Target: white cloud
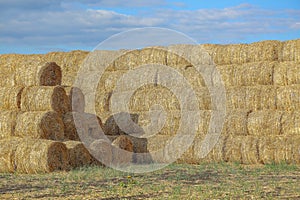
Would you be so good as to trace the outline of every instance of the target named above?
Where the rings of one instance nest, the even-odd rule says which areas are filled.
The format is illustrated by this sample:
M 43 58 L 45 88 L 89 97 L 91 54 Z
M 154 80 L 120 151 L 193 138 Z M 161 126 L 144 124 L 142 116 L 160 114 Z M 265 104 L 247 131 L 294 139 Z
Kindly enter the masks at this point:
M 145 27 L 162 27 L 174 29 L 185 33 L 202 43 L 206 42 L 216 41 L 224 43 L 234 41 L 236 42 L 262 34 L 264 35 L 288 32 L 300 28 L 299 24 L 300 18 L 299 11 L 295 10 L 277 11 L 261 9 L 247 4 L 243 4 L 235 7 L 220 9 L 211 9 L 189 10 L 153 9 L 148 12 L 133 14 L 125 14 L 110 10 L 89 8 L 85 10 L 83 7 L 75 8 L 71 6 L 61 6 L 62 1 L 56 0 L 52 1 L 46 0 L 35 5 L 35 8 L 45 8 L 33 10 L 33 7 L 26 9 L 22 12 L 10 10 L 1 13 L 0 22 L 0 43 L 3 45 L 16 45 L 55 46 L 73 47 L 77 45 L 81 47 L 83 46 L 92 48 L 100 42 L 113 34 L 134 28 Z M 98 4 L 109 6 L 119 6 L 129 1 L 90 0 L 86 1 L 78 0 L 76 2 L 93 5 Z M 6 2 L 0 0 L 0 6 L 9 7 L 20 8 L 29 1 L 13 0 Z M 133 0 L 127 5 L 134 4 L 136 6 L 165 4 L 165 1 L 147 1 Z M 61 9 L 51 9 L 56 6 Z M 65 0 L 64 2 L 70 3 L 70 0 Z M 32 2 L 36 0 L 28 0 Z

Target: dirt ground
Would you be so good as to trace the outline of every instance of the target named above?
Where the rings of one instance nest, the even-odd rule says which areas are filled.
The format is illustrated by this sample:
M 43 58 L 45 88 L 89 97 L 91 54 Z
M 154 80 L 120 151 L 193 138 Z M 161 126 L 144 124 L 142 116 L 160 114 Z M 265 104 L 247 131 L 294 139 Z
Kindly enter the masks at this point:
M 219 163 L 218 164 L 185 165 L 173 164 L 158 171 L 142 174 L 131 174 L 117 171 L 112 169 L 99 167 L 88 167 L 66 172 L 56 172 L 48 174 L 31 175 L 15 174 L 0 174 L 0 199 L 103 199 L 107 200 L 120 199 L 300 199 L 300 166 L 282 164 L 278 165 L 254 166 L 247 166 L 236 164 Z

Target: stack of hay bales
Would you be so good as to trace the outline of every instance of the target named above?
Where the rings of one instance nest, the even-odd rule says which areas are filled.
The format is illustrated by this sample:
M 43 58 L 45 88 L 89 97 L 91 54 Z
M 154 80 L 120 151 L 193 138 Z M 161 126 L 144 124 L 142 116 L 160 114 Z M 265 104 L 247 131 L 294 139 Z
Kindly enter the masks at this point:
M 76 112 L 84 117 L 88 115 L 84 110 L 84 96 L 78 88 L 61 86 L 62 74 L 61 69 L 54 61 L 40 66 L 28 64 L 20 67 L 16 67 L 12 70 L 11 79 L 6 79 L 4 86 L 0 88 L 0 172 L 39 173 L 51 172 L 57 170 L 65 170 L 95 163 L 95 160 L 81 142 L 79 142 L 79 137 L 77 132 L 73 130 L 69 130 L 70 124 L 74 123 L 67 120 L 67 116 L 71 113 Z M 6 70 L 5 66 L 0 68 L 2 75 L 2 70 Z M 91 128 L 87 125 L 86 129 Z
M 210 95 L 203 78 L 192 64 L 180 56 L 174 53 L 157 48 L 147 48 L 139 50 L 125 51 L 123 55 L 110 64 L 99 81 L 96 96 L 96 113 L 104 122 L 105 131 L 111 141 L 120 136 L 128 134 L 121 131 L 112 118 L 113 114 L 110 107 L 112 94 L 117 82 L 125 73 L 146 64 L 157 64 L 170 66 L 184 76 L 195 93 L 199 101 L 201 120 L 193 144 L 181 158 L 179 162 L 190 163 L 213 162 L 240 162 L 246 164 L 287 162 L 288 163 L 300 163 L 300 92 L 300 39 L 285 42 L 273 41 L 266 41 L 250 44 L 189 46 L 195 50 L 204 48 L 210 54 L 220 74 L 225 86 L 227 102 L 224 102 L 227 112 L 225 123 L 220 137 L 215 147 L 206 158 L 202 158 L 200 152 L 202 141 L 208 130 L 213 107 Z M 133 144 L 133 151 L 140 153 L 148 152 L 154 153 L 169 143 L 176 133 L 181 120 L 180 110 L 181 106 L 176 96 L 167 88 L 160 85 L 160 80 L 158 75 L 157 84 L 147 85 L 139 88 L 131 98 L 128 105 L 132 116 L 139 116 L 131 120 L 144 127 L 151 123 L 151 112 L 152 106 L 158 104 L 162 106 L 166 112 L 167 118 L 163 127 L 154 137 L 144 138 L 136 138 L 132 136 L 128 136 Z M 11 78 L 11 73 L 16 67 L 27 63 L 53 61 L 62 66 L 62 85 L 73 85 L 79 67 L 88 53 L 79 51 L 67 52 L 50 53 L 45 55 L 1 55 L 0 63 L 3 67 L 3 73 L 8 75 L 1 77 L 0 86 L 5 87 L 9 85 L 17 87 L 8 91 L 0 108 L 21 109 L 23 101 L 19 98 L 22 88 L 18 88 L 15 82 L 38 83 L 38 80 L 26 80 L 21 73 L 20 78 Z M 78 140 L 72 119 L 73 115 L 67 112 L 63 116 L 65 132 L 71 140 Z M 7 137 L 8 131 L 14 131 L 16 126 L 13 122 L 1 126 L 0 130 L 9 130 L 1 132 L 0 137 Z M 13 119 L 17 116 L 16 112 L 3 111 L 0 118 L 7 119 Z M 27 105 L 26 109 L 36 110 L 41 106 L 53 109 L 49 104 L 47 105 Z M 103 52 L 109 59 L 117 52 Z M 82 113 L 84 108 L 77 106 L 76 113 Z M 178 45 L 172 48 L 183 49 L 187 46 Z M 99 141 L 92 146 L 97 146 L 105 141 Z M 33 77 L 39 77 L 37 72 Z

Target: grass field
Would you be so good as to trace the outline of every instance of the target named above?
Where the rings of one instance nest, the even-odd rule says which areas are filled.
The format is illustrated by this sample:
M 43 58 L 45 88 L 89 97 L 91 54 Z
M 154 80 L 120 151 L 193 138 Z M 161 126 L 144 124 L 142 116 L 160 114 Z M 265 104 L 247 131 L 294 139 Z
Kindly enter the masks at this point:
M 300 199 L 300 166 L 282 164 L 278 165 L 252 166 L 245 166 L 238 164 L 232 164 L 222 163 L 220 164 L 182 165 L 174 164 L 155 172 L 143 174 L 131 174 L 117 171 L 108 168 L 94 167 L 83 168 L 67 172 L 57 172 L 49 174 L 32 175 L 12 174 L 0 174 L 0 199 L 104 199 L 108 200 L 117 199 Z

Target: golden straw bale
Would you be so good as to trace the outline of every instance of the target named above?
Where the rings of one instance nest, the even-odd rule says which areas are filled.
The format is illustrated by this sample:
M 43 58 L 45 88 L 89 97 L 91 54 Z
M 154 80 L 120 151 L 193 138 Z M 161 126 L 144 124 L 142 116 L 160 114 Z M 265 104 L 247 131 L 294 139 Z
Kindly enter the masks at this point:
M 0 87 L 11 87 L 15 85 L 14 78 L 14 66 L 15 58 L 20 55 L 14 54 L 4 54 L 0 55 Z
M 64 86 L 65 92 L 66 90 L 66 94 L 68 97 L 68 106 L 69 106 L 68 110 L 74 112 L 84 112 L 85 108 L 85 99 L 84 95 L 81 90 L 80 88 L 76 87 L 72 87 Z
M 15 163 L 17 167 L 16 171 L 22 173 L 43 173 L 52 172 L 58 170 L 69 170 L 69 156 L 68 151 L 64 143 L 49 140 L 35 139 L 31 139 L 27 138 L 22 140 L 18 145 L 15 154 Z
M 201 152 L 201 147 L 203 140 L 201 140 L 197 137 L 195 138 L 194 143 L 194 148 L 193 146 L 194 151 L 194 155 L 195 163 L 207 162 L 212 163 L 216 162 L 220 162 L 224 161 L 224 143 L 226 139 L 227 136 L 223 135 L 221 135 L 218 139 L 217 143 L 215 145 L 211 151 L 205 156 L 207 157 L 201 158 L 200 156 L 204 152 Z
M 219 71 L 222 78 L 223 82 L 225 85 L 225 87 L 240 86 L 246 86 L 267 85 L 273 85 L 273 73 L 276 62 L 253 62 L 255 63 L 234 64 L 222 66 L 216 66 Z
M 229 87 L 231 88 L 226 88 L 226 109 L 230 110 L 241 109 L 245 109 L 246 107 L 246 90 L 243 88 L 245 87 Z
M 122 112 L 114 115 L 111 115 L 106 121 L 104 125 L 104 131 L 106 135 L 122 135 L 131 134 L 129 133 L 125 133 L 123 129 L 122 131 L 121 129 L 118 125 L 115 119 L 116 118 L 122 121 L 126 120 L 130 120 L 128 119 L 127 118 L 127 113 Z M 138 124 L 139 119 L 139 115 L 135 114 L 128 114 L 130 115 L 130 119 L 136 124 Z
M 136 67 L 140 66 L 141 61 L 139 56 L 140 54 L 140 50 L 131 50 L 126 52 L 122 55 L 116 59 L 114 61 L 114 69 L 117 70 L 125 70 L 134 69 Z
M 100 137 L 104 127 L 101 120 L 98 116 L 92 114 L 75 112 L 69 112 L 65 114 L 64 114 L 62 118 L 64 126 L 65 135 L 65 139 L 68 140 L 74 140 L 79 141 L 81 137 L 83 140 L 91 138 L 92 139 L 96 139 Z
M 0 139 L 3 139 L 8 138 L 12 136 L 14 136 L 16 124 L 18 114 L 20 114 L 16 111 L 0 111 Z
M 283 112 L 283 115 L 281 121 L 282 134 L 287 135 L 300 135 L 300 112 L 298 111 L 294 111 L 292 112 Z
M 117 166 L 121 166 L 124 165 L 129 164 L 132 162 L 133 154 L 133 143 L 130 139 L 130 138 L 124 135 L 118 137 L 112 142 L 112 146 L 113 158 L 112 163 Z
M 248 112 L 244 110 L 233 110 L 228 112 L 223 126 L 223 134 L 226 135 L 237 135 L 235 136 L 241 135 L 245 136 L 248 135 L 247 123 L 249 112 Z
M 68 104 L 68 98 L 65 91 L 63 87 L 59 86 L 34 86 L 32 87 L 28 87 L 24 88 L 24 89 L 21 96 L 21 110 L 24 111 L 47 111 L 51 110 L 55 111 L 60 114 L 66 113 L 67 112 L 69 107 Z
M 15 159 L 15 154 L 17 147 L 19 143 L 19 139 L 17 138 L 9 138 L 11 139 L 6 139 L 0 140 L 0 173 L 11 173 L 15 171 L 16 170 Z
M 277 100 L 276 98 L 277 104 L 277 109 L 279 110 L 292 111 L 299 110 L 300 108 L 300 85 L 293 85 L 291 86 L 287 86 L 279 87 L 277 90 Z
M 154 86 L 156 85 L 147 85 L 142 87 L 135 91 L 135 92 L 131 98 L 129 104 L 129 108 L 132 112 L 139 111 L 149 111 L 152 106 L 157 104 L 161 106 L 166 110 L 180 110 L 180 105 L 175 95 L 172 91 L 165 87 L 160 85 Z
M 268 136 L 264 137 L 259 137 L 258 144 L 259 159 L 260 163 L 264 164 L 281 163 L 286 162 L 286 154 L 287 152 L 285 138 L 282 136 Z
M 287 162 L 289 163 L 300 164 L 300 136 L 298 135 L 288 135 L 290 136 L 286 136 L 286 144 L 288 153 L 289 153 L 287 157 Z
M 262 111 L 259 111 L 250 113 L 248 117 L 248 131 L 249 135 L 264 136 L 280 135 L 282 134 L 281 125 L 281 121 L 283 113 L 281 111 L 277 111 L 266 110 Z
M 280 52 L 279 53 L 279 61 L 293 61 L 297 63 L 300 63 L 300 39 L 298 39 L 294 40 L 285 41 L 282 43 L 282 47 Z
M 279 63 L 275 65 L 274 72 L 274 84 L 280 86 L 285 86 L 289 85 L 300 84 L 300 63 L 297 63 L 293 61 L 287 61 L 285 62 L 279 62 Z
M 229 162 L 236 162 L 241 163 L 242 161 L 242 153 L 241 149 L 242 147 L 242 143 L 244 139 L 243 137 L 236 136 L 230 135 L 230 136 L 226 138 L 224 145 L 224 161 Z
M 253 86 L 251 87 L 247 87 L 245 88 L 246 92 L 246 100 L 245 98 L 246 105 L 245 109 L 250 110 L 275 110 L 276 108 L 276 88 L 273 86 Z
M 59 115 L 55 112 L 51 111 L 42 111 L 38 112 L 26 112 L 19 114 L 17 118 L 15 132 L 15 136 L 41 139 L 62 140 L 64 139 L 64 127 L 63 122 Z
M 62 75 L 62 85 L 69 85 L 69 86 L 73 85 L 77 75 L 77 72 L 81 66 L 81 65 L 84 61 L 84 60 L 89 53 L 89 52 L 77 50 L 76 51 L 64 52 L 53 52 L 43 55 L 45 60 L 49 62 L 56 62 L 60 67 L 61 65 Z
M 20 65 L 16 67 L 15 74 L 15 83 L 16 85 L 27 86 L 34 86 L 32 85 L 41 86 L 54 86 L 59 85 L 61 84 L 62 76 L 62 72 L 60 66 L 59 66 L 54 62 L 48 62 L 45 64 L 41 65 L 41 64 L 34 61 L 33 63 L 24 63 L 24 65 Z
M 113 155 L 112 147 L 110 143 L 110 141 L 104 139 L 100 139 L 98 140 L 94 140 L 96 141 L 92 142 L 88 149 L 92 156 L 98 161 L 97 164 L 109 165 L 112 163 Z
M 251 62 L 270 61 L 278 61 L 278 55 L 282 45 L 280 41 L 261 41 L 263 42 L 258 42 L 250 44 L 242 44 L 220 45 L 211 45 L 207 44 L 202 46 L 206 49 L 212 57 L 215 63 L 219 65 L 238 64 Z
M 243 164 L 257 164 L 258 162 L 259 157 L 258 150 L 258 138 L 256 137 L 250 136 L 246 136 L 248 137 L 241 137 L 241 159 Z
M 68 150 L 69 156 L 70 157 L 69 160 L 70 165 L 72 168 L 76 168 L 91 165 L 93 162 L 94 164 L 94 159 L 86 148 L 82 142 L 76 141 L 70 141 L 72 140 L 64 142 Z
M 16 87 L 1 87 L 0 90 L 0 110 L 18 110 L 20 109 L 21 99 L 21 95 L 23 88 L 24 87 L 18 86 Z

